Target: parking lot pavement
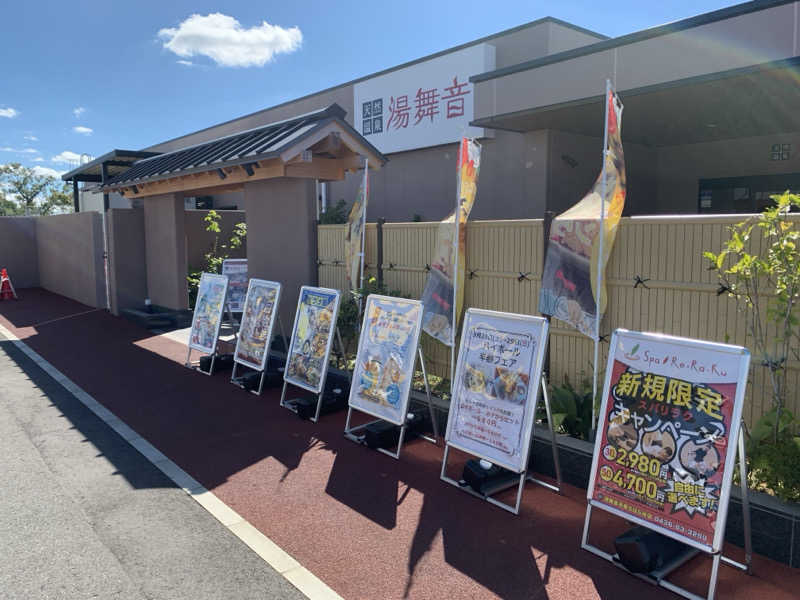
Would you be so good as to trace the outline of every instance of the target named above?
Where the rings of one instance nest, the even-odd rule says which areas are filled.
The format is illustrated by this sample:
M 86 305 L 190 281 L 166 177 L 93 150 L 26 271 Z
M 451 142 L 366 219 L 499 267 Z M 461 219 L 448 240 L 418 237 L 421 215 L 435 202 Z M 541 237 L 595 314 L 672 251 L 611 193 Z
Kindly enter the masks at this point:
M 135 449 L 9 341 L 0 341 L 0 462 L 3 481 L 0 496 L 0 538 L 4 550 L 0 556 L 0 588 L 3 599 L 131 599 L 306 598 L 300 592 Z

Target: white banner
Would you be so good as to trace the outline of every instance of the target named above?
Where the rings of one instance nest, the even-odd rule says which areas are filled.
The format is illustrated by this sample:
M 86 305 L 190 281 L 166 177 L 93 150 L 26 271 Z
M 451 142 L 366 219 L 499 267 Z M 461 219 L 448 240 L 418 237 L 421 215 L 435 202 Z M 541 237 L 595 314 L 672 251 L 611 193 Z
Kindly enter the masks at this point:
M 465 314 L 445 443 L 518 473 L 526 471 L 548 329 L 547 321 L 540 317 L 490 311 L 471 308 Z

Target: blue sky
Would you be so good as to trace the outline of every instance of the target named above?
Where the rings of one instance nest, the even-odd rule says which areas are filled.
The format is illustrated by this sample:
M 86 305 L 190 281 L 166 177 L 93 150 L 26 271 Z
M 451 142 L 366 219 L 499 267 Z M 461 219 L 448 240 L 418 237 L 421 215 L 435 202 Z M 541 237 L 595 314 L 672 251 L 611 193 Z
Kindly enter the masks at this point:
M 288 3 L 249 1 L 216 3 L 200 1 L 79 2 L 13 2 L 4 7 L 0 30 L 0 163 L 15 162 L 63 172 L 72 167 L 67 161 L 85 153 L 96 156 L 115 148 L 137 149 L 258 110 L 546 16 L 552 16 L 613 37 L 735 4 L 731 2 L 706 0 L 672 0 L 658 3 L 627 0 L 603 3 L 587 0 L 486 2 L 439 0 L 395 2 L 315 1 Z M 190 54 L 203 49 L 207 54 Z

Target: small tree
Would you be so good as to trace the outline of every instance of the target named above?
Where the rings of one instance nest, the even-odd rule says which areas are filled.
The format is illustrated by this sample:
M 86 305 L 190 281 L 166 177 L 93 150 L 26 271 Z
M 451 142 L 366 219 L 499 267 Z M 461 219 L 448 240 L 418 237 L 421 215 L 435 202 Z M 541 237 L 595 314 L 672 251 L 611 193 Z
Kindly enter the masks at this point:
M 798 222 L 789 218 L 789 212 L 800 209 L 800 196 L 788 193 L 772 197 L 776 203 L 760 214 L 729 228 L 731 235 L 719 253 L 705 252 L 704 256 L 710 261 L 710 268 L 718 273 L 722 286 L 745 314 L 747 327 L 755 350 L 754 357 L 768 370 L 772 400 L 772 410 L 765 414 L 753 430 L 751 438 L 755 444 L 770 437 L 777 444 L 782 434 L 789 435 L 794 416 L 786 408 L 787 361 L 791 358 L 800 359 L 800 313 L 800 228 Z M 761 249 L 760 253 L 751 253 L 754 232 L 761 235 Z
M 190 306 L 194 306 L 200 279 L 202 272 L 215 273 L 220 273 L 223 261 L 230 257 L 231 251 L 241 247 L 247 235 L 247 226 L 245 222 L 236 223 L 230 238 L 226 241 L 220 241 L 221 230 L 219 223 L 221 216 L 214 210 L 209 210 L 204 219 L 207 231 L 215 234 L 211 247 L 204 255 L 204 265 L 203 269 L 189 272 L 187 277 Z

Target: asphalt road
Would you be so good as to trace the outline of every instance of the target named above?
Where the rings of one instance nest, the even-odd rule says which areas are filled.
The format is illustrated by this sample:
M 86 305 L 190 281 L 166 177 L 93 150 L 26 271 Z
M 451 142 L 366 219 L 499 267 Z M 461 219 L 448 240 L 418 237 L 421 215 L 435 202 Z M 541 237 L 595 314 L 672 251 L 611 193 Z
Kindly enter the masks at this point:
M 122 438 L 8 341 L 0 341 L 0 549 L 0 597 L 9 600 L 88 599 L 240 599 L 259 598 L 301 599 L 305 597 Z

